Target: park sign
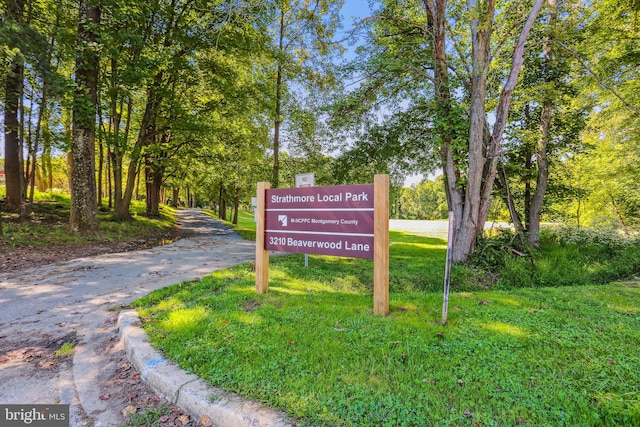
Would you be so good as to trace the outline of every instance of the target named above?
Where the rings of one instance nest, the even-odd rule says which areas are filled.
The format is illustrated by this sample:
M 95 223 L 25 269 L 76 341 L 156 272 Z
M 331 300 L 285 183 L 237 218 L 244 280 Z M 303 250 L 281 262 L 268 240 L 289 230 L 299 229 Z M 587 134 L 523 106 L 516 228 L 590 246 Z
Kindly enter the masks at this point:
M 389 223 L 388 217 L 389 203 L 389 175 L 375 175 L 373 184 L 362 184 L 316 187 L 270 189 L 270 183 L 260 182 L 257 187 L 256 232 L 256 291 L 261 294 L 268 290 L 269 251 L 276 251 L 373 259 L 374 277 L 374 314 L 388 315 Z
M 363 258 L 373 258 L 374 218 L 374 191 L 373 184 L 271 189 L 266 191 L 265 242 L 265 249 L 277 251 Z

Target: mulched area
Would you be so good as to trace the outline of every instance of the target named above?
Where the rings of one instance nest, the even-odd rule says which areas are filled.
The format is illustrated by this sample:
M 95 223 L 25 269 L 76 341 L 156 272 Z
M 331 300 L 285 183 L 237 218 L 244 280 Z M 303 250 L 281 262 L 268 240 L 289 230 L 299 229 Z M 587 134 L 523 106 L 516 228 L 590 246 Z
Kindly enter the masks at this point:
M 79 258 L 111 253 L 123 252 L 143 249 L 159 245 L 168 240 L 176 240 L 182 237 L 187 232 L 175 227 L 171 230 L 152 237 L 124 242 L 125 241 L 112 242 L 106 241 L 72 245 L 51 245 L 17 246 L 4 241 L 0 235 L 0 273 L 4 273 L 26 269 Z M 41 225 L 54 225 L 67 224 L 69 214 L 62 204 L 54 201 L 38 201 L 32 206 L 28 221 Z M 19 224 L 18 215 L 6 213 L 4 200 L 0 200 L 0 218 L 6 228 L 8 223 Z
M 161 244 L 168 239 L 175 240 L 181 237 L 178 229 L 176 227 L 169 235 L 165 234 L 143 240 L 138 240 L 130 242 L 104 242 L 69 246 L 55 245 L 35 247 L 0 247 L 0 273 L 8 272 L 51 264 L 70 260 L 78 258 L 110 253 L 124 252 L 148 248 Z

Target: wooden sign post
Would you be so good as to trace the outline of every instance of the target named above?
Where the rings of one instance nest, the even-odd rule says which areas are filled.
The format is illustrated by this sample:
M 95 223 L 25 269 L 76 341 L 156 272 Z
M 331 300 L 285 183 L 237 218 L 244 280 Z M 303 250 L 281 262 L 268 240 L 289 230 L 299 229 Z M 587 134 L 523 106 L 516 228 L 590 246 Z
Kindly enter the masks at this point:
M 256 292 L 264 294 L 268 289 L 269 250 L 296 253 L 304 253 L 374 259 L 374 314 L 387 315 L 389 311 L 389 222 L 388 218 L 389 202 L 389 175 L 375 175 L 374 184 L 341 185 L 337 186 L 270 189 L 270 184 L 265 182 L 258 183 L 257 196 L 256 243 Z
M 256 278 L 256 292 L 260 294 L 264 293 L 268 290 L 269 252 L 265 247 L 265 218 L 266 192 L 270 187 L 270 183 L 266 182 L 259 182 L 257 188 L 256 244 L 256 260 L 255 264 Z
M 389 311 L 389 220 L 388 216 L 389 208 L 389 175 L 375 175 L 374 180 L 374 290 L 374 314 L 386 316 Z

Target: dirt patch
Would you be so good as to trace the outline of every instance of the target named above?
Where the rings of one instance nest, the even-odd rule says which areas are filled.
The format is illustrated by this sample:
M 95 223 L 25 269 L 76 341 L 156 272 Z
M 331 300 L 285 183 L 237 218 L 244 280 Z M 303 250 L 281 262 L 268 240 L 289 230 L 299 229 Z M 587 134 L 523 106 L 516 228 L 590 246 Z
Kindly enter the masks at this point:
M 112 366 L 115 368 L 101 391 L 100 399 L 115 407 L 126 419 L 125 426 L 151 425 L 163 427 L 175 426 L 194 427 L 202 427 L 207 425 L 206 420 L 204 424 L 199 420 L 192 419 L 188 414 L 158 395 L 141 379 L 140 375 L 128 360 L 124 352 L 115 344 L 108 350 L 111 354 Z
M 242 305 L 245 312 L 250 313 L 256 310 L 256 309 L 262 304 L 254 300 L 247 300 L 249 301 L 245 301 Z
M 10 365 L 18 363 L 25 363 L 32 364 L 34 369 L 56 370 L 64 362 L 70 360 L 73 354 L 72 351 L 60 351 L 66 343 L 71 349 L 77 342 L 75 331 L 62 336 L 54 337 L 49 334 L 44 334 L 40 337 L 15 337 L 12 341 L 9 336 L 1 336 L 0 341 L 2 348 L 0 351 L 0 365 Z
M 0 249 L 0 273 L 9 272 L 22 269 L 38 267 L 55 263 L 67 261 L 79 258 L 88 257 L 104 254 L 126 252 L 150 248 L 172 242 L 181 239 L 187 234 L 181 228 L 175 227 L 168 232 L 149 237 L 128 242 L 99 242 L 87 244 L 65 245 L 56 245 L 17 247 L 5 246 Z
M 16 244 L 6 239 L 4 241 L 0 232 L 0 273 L 42 266 L 54 263 L 67 261 L 83 257 L 87 257 L 110 253 L 125 252 L 149 248 L 177 240 L 191 233 L 189 230 L 184 230 L 178 225 L 169 230 L 145 237 L 126 241 L 95 241 L 87 243 L 57 244 L 53 241 L 44 243 L 41 236 L 30 234 L 35 244 Z M 69 211 L 63 204 L 55 201 L 39 201 L 35 203 L 27 219 L 20 219 L 17 213 L 7 213 L 4 205 L 4 201 L 0 199 L 0 225 L 18 227 L 22 224 L 61 228 L 68 223 Z

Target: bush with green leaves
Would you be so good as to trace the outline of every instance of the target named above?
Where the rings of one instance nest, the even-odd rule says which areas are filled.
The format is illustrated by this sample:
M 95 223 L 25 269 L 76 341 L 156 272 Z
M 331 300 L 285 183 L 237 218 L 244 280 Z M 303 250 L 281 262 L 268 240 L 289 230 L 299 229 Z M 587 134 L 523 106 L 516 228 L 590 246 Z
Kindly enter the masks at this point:
M 490 286 L 505 289 L 546 286 L 565 286 L 608 283 L 613 280 L 640 276 L 640 238 L 626 237 L 614 229 L 579 229 L 563 227 L 556 230 L 545 230 L 541 235 L 541 248 L 535 249 L 527 246 L 524 240 L 509 230 L 503 230 L 494 236 L 484 238 L 478 242 L 477 252 L 471 257 L 469 264 L 471 268 L 478 270 L 480 274 L 491 279 Z

